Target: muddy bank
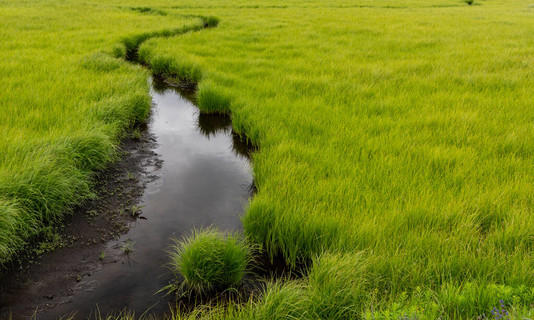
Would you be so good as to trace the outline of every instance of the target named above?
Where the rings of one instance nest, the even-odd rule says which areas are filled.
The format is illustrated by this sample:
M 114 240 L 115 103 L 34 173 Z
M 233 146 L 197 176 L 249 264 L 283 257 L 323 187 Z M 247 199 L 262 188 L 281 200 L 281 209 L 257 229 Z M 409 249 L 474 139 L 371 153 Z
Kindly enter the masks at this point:
M 193 92 L 179 89 L 154 78 L 152 82 L 152 95 L 154 104 L 147 131 L 138 142 L 127 140 L 124 144 L 125 156 L 114 167 L 100 175 L 98 190 L 100 198 L 79 209 L 66 229 L 64 239 L 73 239 L 69 245 L 41 258 L 39 262 L 21 273 L 15 273 L 2 290 L 2 317 L 6 317 L 10 309 L 14 319 L 25 319 L 37 309 L 37 319 L 55 319 L 68 314 L 76 313 L 76 319 L 85 319 L 98 308 L 103 315 L 127 309 L 139 314 L 147 311 L 161 315 L 168 312 L 176 302 L 172 297 L 157 292 L 174 279 L 164 266 L 169 260 L 166 251 L 173 237 L 180 238 L 195 229 L 214 225 L 228 231 L 241 231 L 240 216 L 254 189 L 249 159 L 252 149 L 232 131 L 231 119 L 226 115 L 209 115 L 201 113 L 191 101 Z
M 106 264 L 123 263 L 126 258 L 122 249 L 109 246 L 110 241 L 117 240 L 129 230 L 131 222 L 138 218 L 140 211 L 136 210 L 139 205 L 146 185 L 158 178 L 155 173 L 161 166 L 161 161 L 155 152 L 155 138 L 145 128 L 138 128 L 136 136 L 124 138 L 120 145 L 120 159 L 105 170 L 97 174 L 95 190 L 97 198 L 75 209 L 73 215 L 67 218 L 55 251 L 43 254 L 32 263 L 25 261 L 10 270 L 2 270 L 0 286 L 0 319 L 8 319 L 11 312 L 13 319 L 28 319 L 34 313 L 39 314 L 47 310 L 73 301 L 76 296 L 83 292 L 94 290 L 97 284 L 90 279 L 94 273 L 103 269 Z

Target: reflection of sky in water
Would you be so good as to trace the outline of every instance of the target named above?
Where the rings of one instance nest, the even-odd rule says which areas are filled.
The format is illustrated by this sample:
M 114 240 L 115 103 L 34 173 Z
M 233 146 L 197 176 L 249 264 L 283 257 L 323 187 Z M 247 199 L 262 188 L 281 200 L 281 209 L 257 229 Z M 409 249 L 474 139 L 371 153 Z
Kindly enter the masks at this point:
M 170 277 L 162 266 L 168 262 L 165 251 L 170 243 L 169 239 L 174 236 L 179 237 L 197 227 L 216 225 L 228 230 L 238 230 L 242 227 L 239 218 L 250 195 L 250 189 L 252 182 L 251 170 L 242 145 L 232 135 L 229 117 L 201 115 L 196 107 L 182 97 L 173 89 L 162 90 L 159 83 L 158 88 L 152 95 L 155 102 L 150 130 L 157 138 L 158 145 L 155 150 L 164 162 L 162 169 L 158 172 L 160 179 L 150 184 L 144 192 L 142 215 L 149 220 L 137 220 L 128 234 L 122 236 L 121 240 L 131 238 L 135 243 L 130 262 L 110 264 L 87 280 L 96 280 L 99 284 L 95 291 L 80 294 L 74 298 L 74 302 L 57 307 L 39 319 L 52 318 L 73 311 L 78 311 L 78 317 L 82 319 L 98 306 L 102 314 L 121 310 L 126 307 L 134 310 L 139 315 L 156 304 L 151 310 L 156 312 L 168 310 L 168 299 L 161 294 L 153 294 L 167 284 Z

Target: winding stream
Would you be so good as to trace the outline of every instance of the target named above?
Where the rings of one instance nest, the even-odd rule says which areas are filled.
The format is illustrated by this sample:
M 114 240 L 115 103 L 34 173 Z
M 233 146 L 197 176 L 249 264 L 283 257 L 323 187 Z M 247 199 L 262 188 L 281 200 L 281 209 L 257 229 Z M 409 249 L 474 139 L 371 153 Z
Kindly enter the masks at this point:
M 116 263 L 106 265 L 103 269 L 84 281 L 94 281 L 94 288 L 76 296 L 72 302 L 57 306 L 39 315 L 37 319 L 56 319 L 60 316 L 74 312 L 78 313 L 76 319 L 85 319 L 98 307 L 101 314 L 116 313 L 126 308 L 139 315 L 148 310 L 155 313 L 162 313 L 169 310 L 169 298 L 157 293 L 172 278 L 163 266 L 168 262 L 166 251 L 172 237 L 181 237 L 196 228 L 214 225 L 224 230 L 241 230 L 241 224 L 239 216 L 252 193 L 252 178 L 247 146 L 233 134 L 230 120 L 228 116 L 202 114 L 187 97 L 189 95 L 156 79 L 152 80 L 152 97 L 155 104 L 149 126 L 149 132 L 157 138 L 156 152 L 162 161 L 162 167 L 155 172 L 160 178 L 149 184 L 144 193 L 141 218 L 134 222 L 129 232 L 116 241 L 108 244 L 110 250 L 118 250 L 126 244 L 133 243 L 133 252 Z

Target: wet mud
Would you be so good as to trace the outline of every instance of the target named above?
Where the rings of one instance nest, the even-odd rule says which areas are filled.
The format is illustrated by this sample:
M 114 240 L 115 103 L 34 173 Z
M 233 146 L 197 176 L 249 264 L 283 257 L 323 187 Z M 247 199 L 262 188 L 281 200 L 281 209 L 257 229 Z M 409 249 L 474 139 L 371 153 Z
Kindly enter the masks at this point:
M 118 163 L 99 175 L 97 191 L 100 197 L 80 208 L 65 229 L 64 239 L 74 239 L 66 246 L 46 255 L 22 272 L 15 272 L 9 275 L 10 279 L 3 284 L 0 317 L 5 318 L 12 314 L 12 319 L 26 319 L 34 313 L 37 319 L 57 319 L 62 316 L 76 314 L 74 319 L 86 319 L 97 310 L 104 315 L 127 309 L 139 315 L 146 312 L 161 314 L 169 311 L 169 306 L 176 303 L 174 298 L 157 292 L 172 280 L 172 276 L 164 266 L 169 262 L 166 250 L 174 238 L 179 238 L 189 234 L 192 230 L 213 225 L 227 231 L 241 231 L 240 215 L 254 190 L 249 158 L 252 150 L 249 145 L 233 132 L 230 118 L 226 115 L 209 115 L 201 113 L 193 104 L 194 98 L 192 91 L 170 86 L 155 77 L 152 82 L 153 111 L 148 126 L 140 140 L 126 139 L 122 147 L 124 155 Z
M 66 219 L 64 229 L 59 231 L 60 237 L 56 250 L 33 259 L 27 258 L 2 271 L 0 286 L 0 319 L 29 319 L 34 313 L 38 315 L 55 307 L 71 303 L 79 293 L 94 290 L 97 285 L 92 279 L 92 275 L 104 269 L 106 264 L 122 263 L 124 259 L 121 251 L 108 246 L 111 241 L 117 241 L 129 230 L 131 222 L 138 218 L 140 211 L 136 210 L 142 198 L 146 185 L 159 178 L 155 174 L 160 167 L 162 162 L 154 151 L 156 144 L 154 136 L 141 126 L 135 129 L 142 134 L 134 138 L 125 136 L 119 147 L 120 158 L 107 169 L 97 174 L 95 187 L 96 199 L 87 202 L 75 209 L 73 215 Z

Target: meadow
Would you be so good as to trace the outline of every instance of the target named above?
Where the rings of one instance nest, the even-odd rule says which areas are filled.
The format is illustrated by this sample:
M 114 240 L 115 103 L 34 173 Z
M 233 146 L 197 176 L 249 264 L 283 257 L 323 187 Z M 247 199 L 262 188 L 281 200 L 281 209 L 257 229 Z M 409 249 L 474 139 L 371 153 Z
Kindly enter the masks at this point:
M 52 226 L 61 222 L 66 213 L 85 199 L 92 197 L 91 182 L 92 173 L 102 168 L 116 157 L 118 141 L 127 128 L 137 122 L 146 120 L 150 109 L 148 73 L 144 70 L 112 57 L 112 53 L 123 47 L 124 40 L 148 31 L 200 27 L 203 23 L 197 18 L 164 15 L 140 12 L 133 7 L 78 2 L 74 4 L 58 1 L 1 1 L 1 30 L 0 71 L 1 77 L 0 112 L 0 263 L 7 263 L 30 240 L 37 237 Z
M 231 112 L 234 129 L 259 147 L 253 156 L 254 178 L 258 190 L 243 217 L 245 235 L 273 256 L 281 255 L 291 265 L 306 263 L 310 269 L 306 279 L 272 284 L 261 298 L 246 305 L 208 311 L 204 315 L 211 318 L 296 319 L 372 318 L 469 319 L 484 315 L 491 319 L 494 306 L 515 316 L 528 316 L 534 302 L 534 113 L 532 109 L 534 56 L 534 7 L 529 1 L 479 0 L 470 5 L 460 0 L 234 1 L 207 0 L 155 1 L 128 0 L 128 8 L 121 2 L 73 2 L 52 1 L 2 2 L 0 66 L 3 92 L 0 96 L 0 259 L 9 259 L 24 241 L 90 194 L 90 176 L 113 158 L 120 135 L 131 123 L 145 119 L 149 109 L 147 72 L 114 57 L 127 55 L 117 44 L 126 36 L 185 26 L 199 27 L 203 22 L 192 15 L 215 16 L 221 21 L 217 27 L 173 37 L 143 38 L 138 57 L 156 73 L 183 81 L 198 83 L 198 107 L 207 112 Z M 131 10 L 147 6 L 153 10 Z

